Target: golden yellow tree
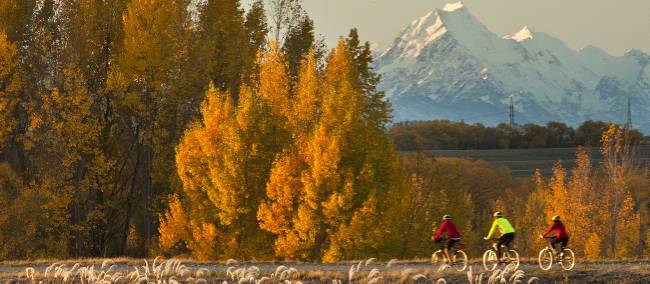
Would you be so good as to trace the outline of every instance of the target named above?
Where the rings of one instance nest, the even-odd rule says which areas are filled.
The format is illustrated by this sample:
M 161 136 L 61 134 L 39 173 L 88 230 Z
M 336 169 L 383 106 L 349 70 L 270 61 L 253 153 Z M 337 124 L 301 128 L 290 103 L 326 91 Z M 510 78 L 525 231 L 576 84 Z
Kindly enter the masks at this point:
M 588 239 L 591 233 L 596 231 L 601 221 L 595 213 L 598 209 L 599 197 L 595 195 L 594 184 L 594 177 L 592 173 L 592 162 L 589 154 L 586 149 L 579 147 L 576 153 L 576 161 L 574 166 L 571 171 L 571 176 L 568 185 L 568 195 L 564 206 L 567 206 L 563 216 L 566 228 L 573 239 Z M 578 252 L 585 251 L 585 242 L 574 242 L 571 247 Z M 597 251 L 600 248 L 591 248 L 588 250 Z M 594 246 L 599 242 L 593 242 Z
M 17 120 L 17 114 L 15 109 L 18 103 L 18 94 L 20 86 L 20 78 L 18 73 L 16 47 L 7 37 L 7 35 L 0 31 L 0 62 L 4 62 L 0 66 L 0 145 L 4 142 L 4 138 L 12 132 L 16 126 Z
M 175 180 L 174 153 L 173 148 L 168 146 L 176 144 L 181 135 L 184 124 L 184 103 L 191 100 L 187 93 L 179 90 L 182 68 L 187 56 L 186 44 L 189 27 L 188 1 L 164 0 L 136 0 L 130 2 L 123 18 L 123 35 L 121 45 L 122 51 L 117 58 L 117 63 L 111 71 L 109 83 L 109 92 L 113 98 L 111 107 L 119 114 L 114 118 L 124 137 L 120 137 L 127 149 L 135 149 L 125 162 L 134 166 L 125 170 L 137 178 L 129 182 L 128 195 L 124 208 L 126 214 L 122 231 L 126 234 L 131 226 L 135 215 L 141 216 L 142 222 L 136 227 L 143 240 L 144 254 L 151 246 L 151 239 L 155 236 L 154 221 L 156 209 L 156 196 L 171 192 L 170 187 Z M 143 194 L 134 195 L 138 190 L 142 190 Z
M 603 192 L 602 204 L 600 204 L 600 216 L 604 221 L 602 225 L 606 228 L 603 244 L 608 255 L 615 257 L 628 256 L 634 253 L 633 249 L 638 242 L 638 236 L 639 216 L 634 207 L 634 202 L 627 182 L 634 172 L 633 155 L 632 148 L 627 138 L 627 129 L 613 124 L 603 134 L 601 140 L 602 144 L 601 151 L 603 155 L 603 169 L 605 176 L 602 186 Z M 622 247 L 623 251 L 619 252 Z
M 292 134 L 292 144 L 274 163 L 266 190 L 268 201 L 261 204 L 258 217 L 261 222 L 260 226 L 278 236 L 275 242 L 275 251 L 278 256 L 289 258 L 309 259 L 313 256 L 316 243 L 318 235 L 314 229 L 319 227 L 314 224 L 319 222 L 316 212 L 319 206 L 318 196 L 314 196 L 314 192 L 304 192 L 302 184 L 302 175 L 307 166 L 304 150 L 314 124 L 318 121 L 319 79 L 317 74 L 315 57 L 312 52 L 302 66 L 294 99 L 295 103 L 285 106 L 287 128 Z
M 564 216 L 567 211 L 571 208 L 566 206 L 568 193 L 567 190 L 567 183 L 566 170 L 562 166 L 560 162 L 557 162 L 553 167 L 552 172 L 553 174 L 547 185 L 548 189 L 548 193 L 545 197 L 547 198 L 544 203 L 546 207 L 545 214 L 547 225 L 552 217 L 556 215 Z
M 544 243 L 539 237 L 548 221 L 546 217 L 546 202 L 549 202 L 547 187 L 539 169 L 536 169 L 534 176 L 534 181 L 535 187 L 528 197 L 521 222 L 517 224 L 517 229 L 522 232 L 518 237 L 521 236 L 520 247 L 524 255 L 534 255 L 537 251 L 538 248 L 543 247 Z

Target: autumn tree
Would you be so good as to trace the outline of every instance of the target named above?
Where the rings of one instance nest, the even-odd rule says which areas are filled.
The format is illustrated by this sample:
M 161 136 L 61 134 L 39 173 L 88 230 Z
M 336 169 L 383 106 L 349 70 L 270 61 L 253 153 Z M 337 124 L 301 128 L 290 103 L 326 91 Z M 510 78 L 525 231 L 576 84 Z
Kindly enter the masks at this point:
M 314 33 L 314 22 L 306 15 L 304 15 L 297 24 L 293 26 L 289 29 L 285 40 L 282 47 L 288 61 L 290 74 L 294 77 L 298 77 L 298 72 L 303 61 L 311 49 L 313 52 L 316 45 L 316 41 Z
M 0 2 L 0 32 L 4 33 L 10 42 L 17 42 L 22 43 L 29 28 L 30 24 L 37 2 L 36 0 L 9 0 Z
M 153 234 L 153 214 L 157 209 L 155 196 L 170 191 L 169 186 L 175 176 L 173 151 L 168 145 L 178 140 L 184 126 L 181 104 L 187 94 L 178 90 L 181 73 L 179 67 L 184 61 L 184 43 L 187 36 L 188 20 L 187 1 L 161 0 L 136 0 L 129 4 L 124 19 L 123 51 L 118 58 L 118 63 L 109 78 L 110 91 L 117 97 L 112 107 L 119 113 L 115 122 L 121 127 L 120 131 L 125 143 L 125 148 L 130 150 L 131 179 L 125 204 L 121 240 L 125 243 L 129 229 L 133 224 L 135 212 L 143 217 L 137 227 L 142 236 L 144 247 L 148 247 Z
M 18 119 L 16 110 L 20 101 L 18 97 L 20 86 L 20 78 L 18 70 L 18 61 L 16 45 L 9 41 L 7 35 L 0 32 L 0 62 L 4 62 L 0 67 L 0 143 L 4 143 L 6 137 L 10 135 L 17 126 Z
M 244 11 L 240 8 L 238 0 L 207 0 L 199 8 L 198 35 L 200 39 L 197 49 L 200 60 L 197 64 L 205 65 L 206 80 L 204 84 L 211 82 L 221 91 L 227 90 L 234 96 L 238 95 L 244 68 L 249 67 L 254 60 L 257 50 L 253 50 L 259 43 L 260 37 L 259 33 L 264 32 L 255 29 L 263 27 L 259 13 L 263 12 L 263 8 L 256 4 L 255 10 L 251 10 L 251 17 L 249 22 L 245 22 Z
M 295 26 L 304 14 L 302 6 L 302 0 L 267 0 L 267 6 L 269 7 L 270 17 L 270 22 L 272 27 L 273 37 L 276 42 L 281 43 L 284 41 L 286 35 L 291 28 Z
M 259 60 L 259 80 L 254 87 L 242 86 L 237 104 L 228 96 L 212 87 L 208 90 L 206 102 L 203 107 L 201 122 L 189 129 L 177 150 L 177 163 L 184 190 L 188 196 L 190 207 L 196 207 L 195 202 L 200 204 L 206 202 L 194 196 L 205 196 L 210 202 L 204 206 L 217 217 L 217 225 L 220 243 L 224 244 L 218 248 L 218 254 L 224 256 L 251 255 L 264 256 L 264 252 L 259 249 L 268 242 L 268 234 L 260 229 L 257 222 L 257 207 L 266 194 L 266 186 L 274 159 L 288 145 L 290 136 L 287 129 L 289 122 L 289 79 L 286 62 L 276 45 L 272 43 L 267 53 Z M 190 219 L 195 218 L 196 222 L 209 223 L 212 219 L 197 211 L 190 211 Z M 194 148 L 198 145 L 189 139 L 198 139 L 199 149 Z
M 634 249 L 638 246 L 638 238 L 639 214 L 635 211 L 633 198 L 629 186 L 629 178 L 634 173 L 633 150 L 626 134 L 626 129 L 616 125 L 611 125 L 603 134 L 601 140 L 602 145 L 601 150 L 603 157 L 603 170 L 605 175 L 602 186 L 604 195 L 602 200 L 600 216 L 602 216 L 606 230 L 604 244 L 606 253 L 614 257 L 635 255 Z

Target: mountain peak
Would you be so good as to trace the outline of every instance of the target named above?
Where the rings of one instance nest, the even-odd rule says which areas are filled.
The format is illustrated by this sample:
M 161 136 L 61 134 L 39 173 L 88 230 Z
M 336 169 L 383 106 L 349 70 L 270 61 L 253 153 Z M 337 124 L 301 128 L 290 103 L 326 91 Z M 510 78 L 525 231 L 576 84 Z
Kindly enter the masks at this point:
M 517 42 L 521 42 L 533 38 L 533 32 L 526 26 L 525 25 L 522 29 L 515 34 L 504 37 L 504 38 L 509 39 L 511 39 Z
M 464 7 L 464 5 L 461 0 L 457 2 L 453 3 L 448 3 L 443 7 L 443 11 L 449 12 L 453 12 L 460 9 Z

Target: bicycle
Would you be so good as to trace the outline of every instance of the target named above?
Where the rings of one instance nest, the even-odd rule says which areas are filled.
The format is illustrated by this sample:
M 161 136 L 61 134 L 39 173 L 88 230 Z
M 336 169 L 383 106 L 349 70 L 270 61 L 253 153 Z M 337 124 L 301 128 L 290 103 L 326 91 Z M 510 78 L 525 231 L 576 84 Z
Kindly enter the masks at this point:
M 451 266 L 456 270 L 460 272 L 464 271 L 468 265 L 468 259 L 467 255 L 464 251 L 464 244 L 460 243 L 455 243 L 449 250 L 451 259 Z M 441 248 L 433 253 L 431 261 L 433 267 L 438 265 L 442 266 L 447 264 L 447 260 L 446 256 L 443 251 L 445 244 L 445 238 L 440 239 Z
M 572 269 L 575 265 L 575 254 L 571 249 L 567 248 L 563 248 L 560 254 L 556 254 L 554 249 L 551 243 L 552 237 L 543 237 L 548 240 L 548 245 L 539 252 L 538 260 L 540 268 L 545 271 L 551 269 L 553 262 L 559 263 L 563 270 L 567 271 Z
M 493 271 L 498 266 L 499 262 L 497 255 L 497 243 L 493 243 L 491 248 L 485 251 L 483 255 L 483 265 L 486 271 Z M 513 249 L 508 249 L 505 245 L 501 245 L 502 253 L 501 262 L 507 264 L 514 264 L 514 270 L 518 269 L 520 263 L 520 259 L 519 255 L 517 251 Z M 494 240 L 493 238 L 489 240 Z

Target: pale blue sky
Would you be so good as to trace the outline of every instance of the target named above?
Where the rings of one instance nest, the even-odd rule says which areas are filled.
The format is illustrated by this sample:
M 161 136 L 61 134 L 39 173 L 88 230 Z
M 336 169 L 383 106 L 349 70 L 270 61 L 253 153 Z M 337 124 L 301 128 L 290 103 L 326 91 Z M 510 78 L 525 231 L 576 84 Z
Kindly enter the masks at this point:
M 614 55 L 622 55 L 627 49 L 636 48 L 650 54 L 650 0 L 467 0 L 463 2 L 475 16 L 497 35 L 515 34 L 522 26 L 528 26 L 534 31 L 545 32 L 562 40 L 571 47 L 577 49 L 589 44 L 597 46 Z M 413 20 L 436 8 L 442 8 L 445 3 L 457 1 L 433 0 L 304 0 L 305 8 L 315 22 L 318 33 L 324 36 L 328 45 L 335 43 L 338 37 L 347 33 L 351 27 L 357 27 L 363 39 L 376 43 L 391 43 L 400 30 Z M 251 0 L 242 0 L 242 5 L 247 8 Z

